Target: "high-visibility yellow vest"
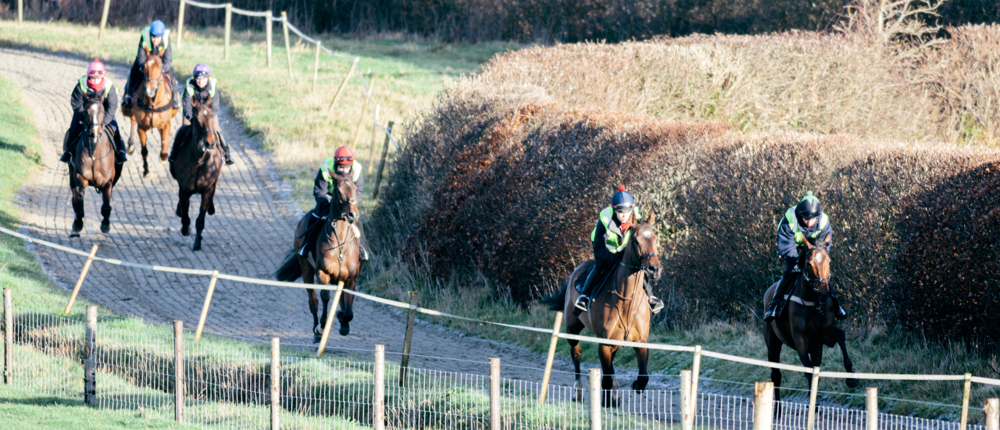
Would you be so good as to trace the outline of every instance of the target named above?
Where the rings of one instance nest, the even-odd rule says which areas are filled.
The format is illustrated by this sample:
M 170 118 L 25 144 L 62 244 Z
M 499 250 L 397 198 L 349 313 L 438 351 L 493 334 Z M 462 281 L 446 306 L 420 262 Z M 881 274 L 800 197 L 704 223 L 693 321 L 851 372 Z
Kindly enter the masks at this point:
M 624 249 L 631 237 L 631 231 L 622 232 L 619 228 L 613 221 L 615 215 L 612 207 L 607 207 L 600 212 L 599 218 L 606 231 L 605 240 L 605 245 L 610 252 L 616 254 Z M 638 207 L 632 210 L 633 222 L 636 223 L 641 217 Z M 595 227 L 591 235 L 591 242 L 596 241 L 597 228 Z

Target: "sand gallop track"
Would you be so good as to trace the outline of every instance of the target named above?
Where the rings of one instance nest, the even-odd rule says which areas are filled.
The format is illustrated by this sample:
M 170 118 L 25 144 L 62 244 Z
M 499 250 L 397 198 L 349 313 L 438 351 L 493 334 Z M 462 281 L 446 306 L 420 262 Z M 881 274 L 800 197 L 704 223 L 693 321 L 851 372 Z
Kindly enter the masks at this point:
M 294 223 L 302 213 L 289 200 L 288 187 L 278 179 L 259 143 L 242 133 L 243 126 L 223 107 L 220 118 L 237 164 L 224 168 L 215 198 L 217 213 L 207 218 L 202 252 L 191 252 L 193 236 L 180 236 L 180 220 L 174 214 L 177 202 L 177 187 L 165 166 L 155 158 L 161 144 L 157 132 L 150 137 L 151 175 L 144 178 L 138 149 L 130 159 L 113 195 L 112 231 L 106 235 L 99 232 L 99 194 L 87 192 L 85 230 L 79 238 L 68 238 L 73 217 L 67 165 L 58 162 L 62 138 L 72 116 L 69 100 L 72 88 L 88 66 L 84 60 L 0 48 L 0 73 L 19 85 L 35 119 L 41 142 L 43 167 L 19 192 L 23 229 L 32 236 L 85 251 L 98 243 L 100 256 L 147 264 L 214 270 L 230 274 L 269 279 L 290 246 Z M 150 322 L 164 323 L 180 318 L 188 328 L 196 326 L 207 286 L 208 278 L 142 270 L 95 263 L 80 294 L 116 313 L 138 316 Z M 217 285 L 205 331 L 262 339 L 278 335 L 285 344 L 312 344 L 311 319 L 304 290 L 255 286 L 220 280 Z M 501 357 L 506 377 L 540 380 L 540 371 L 515 367 L 542 368 L 545 358 L 517 348 L 465 336 L 427 324 L 418 324 L 414 334 L 413 353 L 423 356 L 472 360 L 476 363 L 414 356 L 412 366 L 443 370 L 485 373 L 489 366 L 480 363 L 490 357 Z M 406 316 L 396 310 L 357 299 L 349 337 L 331 334 L 330 353 L 347 353 L 356 349 L 359 356 L 370 356 L 374 344 L 382 342 L 391 353 L 401 351 Z M 38 246 L 33 248 L 48 275 L 63 286 L 73 286 L 85 259 Z M 127 70 L 111 66 L 108 74 L 118 86 L 124 86 Z M 557 374 L 553 382 L 570 383 L 569 376 Z M 117 112 L 118 122 L 127 133 L 129 123 Z M 192 215 L 197 216 L 197 197 L 193 198 Z M 559 370 L 572 370 L 562 361 Z M 181 125 L 178 113 L 173 130 Z

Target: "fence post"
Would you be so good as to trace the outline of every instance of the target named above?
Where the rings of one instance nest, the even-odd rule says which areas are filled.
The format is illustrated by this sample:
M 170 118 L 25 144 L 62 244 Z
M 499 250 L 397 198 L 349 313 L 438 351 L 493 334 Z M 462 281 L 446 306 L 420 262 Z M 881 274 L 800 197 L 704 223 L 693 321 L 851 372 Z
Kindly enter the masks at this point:
M 64 314 L 68 314 L 75 300 L 87 274 L 97 251 L 99 245 L 94 244 L 87 260 L 84 265 L 77 282 L 72 292 L 68 303 L 64 311 Z
M 689 414 L 690 428 L 693 428 L 697 404 L 697 394 L 700 371 L 701 349 L 701 345 L 696 345 L 695 348 L 692 365 L 692 371 L 689 406 L 690 408 Z
M 281 406 L 280 400 L 281 396 L 280 385 L 281 387 L 280 356 L 280 338 L 276 337 L 271 337 L 271 358 L 270 381 L 270 426 L 271 430 L 278 430 L 280 426 L 279 417 Z
M 692 373 L 692 370 L 681 370 L 680 375 L 681 408 L 682 414 L 682 430 L 692 430 L 692 426 L 693 420 L 690 419 L 691 412 L 690 401 Z
M 558 340 L 558 336 L 563 318 L 563 312 L 557 312 L 553 330 L 550 342 L 550 346 L 544 371 L 541 389 L 539 397 L 539 405 L 544 404 L 551 373 L 551 370 Z M 594 369 L 591 369 L 591 376 L 593 374 Z M 591 389 L 593 389 L 593 381 L 591 384 Z
M 183 320 L 173 320 L 174 336 L 174 364 L 175 368 L 174 379 L 175 411 L 175 422 L 183 422 L 183 413 L 185 400 L 185 383 L 184 372 L 183 349 Z
M 289 77 L 293 77 L 292 68 L 292 64 L 288 31 L 288 19 L 286 11 L 282 11 L 281 15 L 282 17 L 283 30 L 286 53 L 288 68 Z
M 17 22 L 19 27 L 22 23 L 23 19 L 23 0 L 17 0 Z
M 501 430 L 501 404 L 500 397 L 501 385 L 500 358 L 489 358 L 490 366 L 490 430 Z
M 359 57 L 355 57 L 353 61 L 351 66 L 348 71 L 345 75 L 343 80 L 330 104 L 327 109 L 327 114 L 332 110 L 347 84 L 359 61 Z
M 968 421 L 968 410 L 971 387 L 971 381 L 972 375 L 969 373 L 965 373 L 965 377 L 963 391 L 963 400 L 960 424 L 959 430 L 966 430 Z
M 267 67 L 269 70 L 272 66 L 272 38 L 273 16 L 271 10 L 267 10 L 266 13 L 267 15 L 265 21 L 266 41 L 267 47 L 266 45 Z
M 753 430 L 772 430 L 773 410 L 774 404 L 773 400 L 774 396 L 774 386 L 773 382 L 755 382 L 754 395 L 754 413 Z
M 185 12 L 186 0 L 179 0 L 179 6 L 177 26 L 177 47 L 182 49 L 182 42 L 184 22 Z
M 372 137 L 370 142 L 369 161 L 369 173 L 373 172 L 375 148 L 377 143 L 377 139 L 378 121 L 380 113 L 380 105 L 376 104 L 375 112 L 373 118 L 372 133 Z
M 378 344 L 375 347 L 374 385 L 373 414 L 373 428 L 376 430 L 385 430 L 384 419 L 385 377 L 385 368 L 384 345 Z
M 417 306 L 418 292 L 414 291 L 410 291 L 410 303 L 404 340 L 403 351 L 400 364 L 399 383 L 400 388 L 404 386 L 406 371 L 410 355 L 411 344 Z
M 375 84 L 376 80 L 374 75 L 373 75 L 370 83 L 361 114 L 352 143 L 351 148 L 356 147 L 365 124 L 365 118 L 367 114 L 368 107 L 375 91 Z
M 231 25 L 232 9 L 232 3 L 226 3 L 225 10 L 225 20 L 224 43 L 224 60 L 229 60 L 230 44 Z
M 389 121 L 387 125 L 386 134 L 381 159 L 376 177 L 376 180 L 372 198 L 377 198 L 383 173 L 385 167 L 387 154 L 391 137 L 391 134 L 394 123 L 393 121 Z
M 329 332 L 332 326 L 332 322 L 337 311 L 343 290 L 343 281 L 339 281 L 336 289 L 331 307 L 327 315 L 327 319 L 325 323 L 321 338 L 320 344 L 317 351 L 317 358 L 321 357 L 325 349 L 329 336 Z
M 866 387 L 866 408 L 867 412 L 866 425 L 866 430 L 878 430 L 878 391 L 877 387 Z
M 98 35 L 99 40 L 103 35 L 103 32 L 106 25 L 109 12 L 110 4 L 111 0 L 104 0 L 103 5 L 102 15 L 100 23 L 99 36 Z
M 4 359 L 3 378 L 5 384 L 12 384 L 13 355 L 13 339 L 14 335 L 13 318 L 12 293 L 11 288 L 3 288 L 4 329 Z
M 986 430 L 1000 430 L 1000 399 L 996 398 L 990 398 L 985 401 Z
M 84 354 L 85 355 L 84 378 L 85 386 L 84 399 L 86 406 L 96 406 L 96 333 L 97 323 L 96 306 L 91 305 L 86 307 L 86 338 Z
M 807 430 L 813 430 L 815 427 L 815 411 L 820 369 L 819 367 L 814 367 L 811 383 L 809 402 L 807 417 Z
M 200 341 L 200 338 L 205 322 L 216 283 L 218 274 L 218 270 L 214 270 L 212 275 L 200 317 L 196 332 L 195 341 Z
M 316 46 L 315 54 L 314 73 L 312 92 L 315 94 L 318 77 L 318 71 L 320 56 L 321 45 L 321 41 L 317 41 Z
M 589 401 L 590 425 L 590 430 L 602 430 L 601 402 L 602 398 L 601 375 L 601 368 L 590 368 L 588 372 L 589 388 L 589 392 L 590 396 Z

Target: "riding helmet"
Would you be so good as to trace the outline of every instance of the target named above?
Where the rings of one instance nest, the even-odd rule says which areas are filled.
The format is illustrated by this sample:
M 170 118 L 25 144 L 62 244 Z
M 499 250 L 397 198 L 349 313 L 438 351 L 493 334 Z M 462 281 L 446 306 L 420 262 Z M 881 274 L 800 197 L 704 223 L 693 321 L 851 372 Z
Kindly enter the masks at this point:
M 611 204 L 614 210 L 618 212 L 629 212 L 634 208 L 635 204 L 634 198 L 630 193 L 626 191 L 624 186 L 620 185 L 617 192 L 613 195 Z
M 200 63 L 194 67 L 193 74 L 195 78 L 211 76 L 210 68 L 206 64 Z
M 818 198 L 813 195 L 812 191 L 808 191 L 806 195 L 801 200 L 796 207 L 795 212 L 798 217 L 802 219 L 811 219 L 820 216 L 822 212 L 821 204 Z
M 93 78 L 103 77 L 105 74 L 105 68 L 103 64 L 98 59 L 94 59 L 88 66 L 87 73 L 88 77 L 95 77 Z
M 346 146 L 342 146 L 336 150 L 334 156 L 336 164 L 343 165 L 348 165 L 353 164 L 354 160 L 354 154 L 352 149 Z
M 150 28 L 150 35 L 155 37 L 159 37 L 164 35 L 165 31 L 165 26 L 163 22 L 159 20 L 156 20 L 151 23 Z

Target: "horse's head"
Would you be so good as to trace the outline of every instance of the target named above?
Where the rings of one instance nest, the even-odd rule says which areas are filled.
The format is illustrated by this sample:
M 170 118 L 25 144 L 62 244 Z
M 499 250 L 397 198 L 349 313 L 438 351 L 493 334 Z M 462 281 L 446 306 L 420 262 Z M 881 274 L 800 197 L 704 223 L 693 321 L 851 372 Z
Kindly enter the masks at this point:
M 824 247 L 813 246 L 807 239 L 804 243 L 807 249 L 804 257 L 803 278 L 804 283 L 813 289 L 817 295 L 819 301 L 818 305 L 821 313 L 825 312 L 826 308 L 830 302 L 831 291 L 830 286 L 830 258 Z M 829 244 L 832 236 L 828 234 L 823 241 Z
M 191 102 L 194 113 L 195 119 L 192 123 L 194 134 L 198 140 L 198 150 L 200 154 L 213 149 L 216 144 L 216 133 L 218 130 L 213 129 L 216 122 L 216 117 L 214 112 L 211 107 L 211 97 L 199 102 L 196 96 Z
M 143 46 L 143 48 L 147 55 L 147 58 L 144 64 L 145 90 L 146 96 L 151 100 L 155 98 L 160 86 L 163 84 L 164 80 L 162 69 L 162 61 L 160 54 L 151 52 Z
M 632 235 L 639 266 L 650 276 L 654 279 L 659 279 L 661 272 L 660 262 L 658 256 L 658 238 L 653 228 L 656 218 L 654 213 L 651 210 L 645 221 L 632 227 Z
M 357 218 L 359 213 L 357 206 L 356 187 L 351 177 L 340 175 L 334 172 L 329 172 L 330 177 L 336 180 L 335 190 L 336 194 L 329 210 L 328 219 L 332 223 L 338 220 L 345 220 L 352 224 Z
M 95 148 L 103 132 L 103 124 L 106 113 L 103 104 L 103 98 L 99 95 L 94 97 L 90 97 L 85 94 L 84 99 L 86 114 L 86 126 L 88 143 L 90 148 Z

